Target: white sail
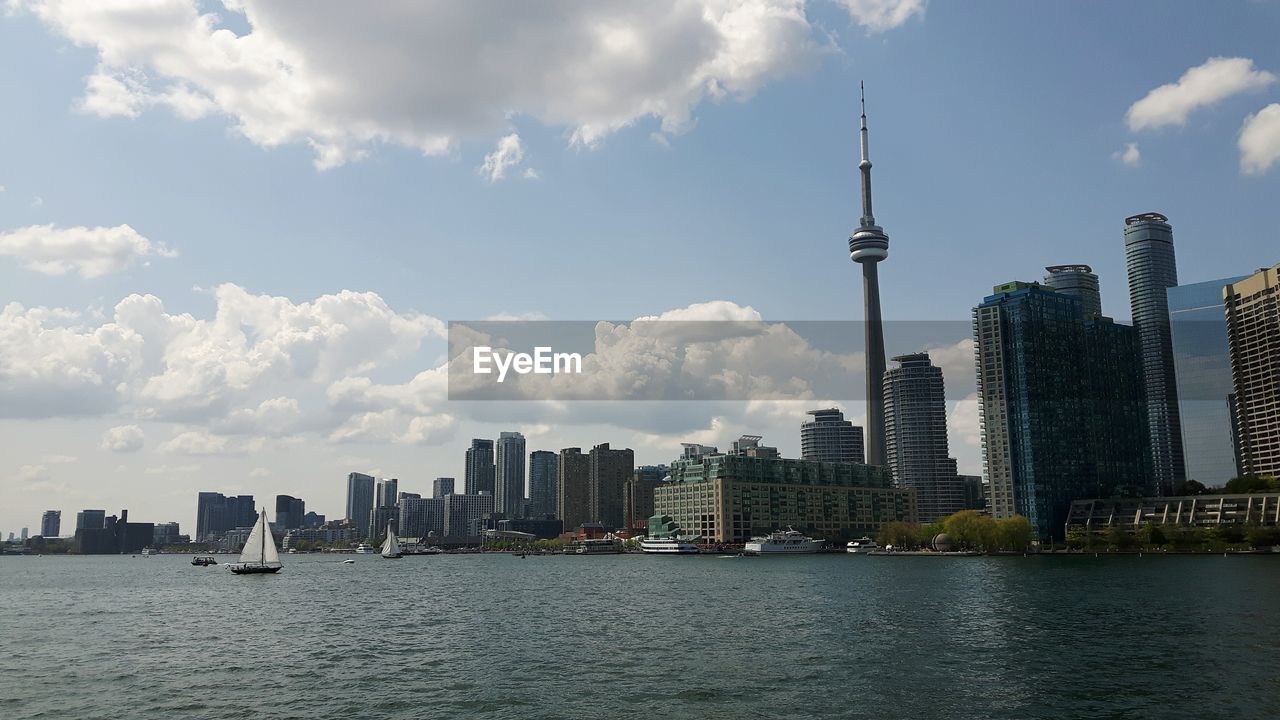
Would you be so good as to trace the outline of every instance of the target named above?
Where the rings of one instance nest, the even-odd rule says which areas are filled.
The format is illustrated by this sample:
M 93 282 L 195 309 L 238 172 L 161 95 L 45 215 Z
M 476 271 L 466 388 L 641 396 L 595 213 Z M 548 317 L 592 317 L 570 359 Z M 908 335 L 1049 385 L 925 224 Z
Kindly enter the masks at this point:
M 384 556 L 393 556 L 401 554 L 401 550 L 390 522 L 387 528 L 387 536 L 382 546 L 381 553 Z
M 279 564 L 279 555 L 267 521 L 266 511 L 263 509 L 245 544 L 240 557 L 240 562 L 247 564 Z

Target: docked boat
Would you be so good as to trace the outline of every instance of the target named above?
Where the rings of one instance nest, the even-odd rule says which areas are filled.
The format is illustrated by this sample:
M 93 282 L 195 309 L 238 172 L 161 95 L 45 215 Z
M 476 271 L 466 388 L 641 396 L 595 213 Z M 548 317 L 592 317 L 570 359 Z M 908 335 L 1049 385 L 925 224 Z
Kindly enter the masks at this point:
M 867 537 L 863 537 L 858 539 L 850 541 L 846 546 L 846 553 L 863 554 L 880 549 L 880 547 L 874 539 Z
M 273 535 L 268 524 L 265 508 L 260 514 L 246 542 L 241 554 L 239 563 L 230 565 L 231 571 L 236 574 L 261 574 L 278 572 L 282 567 Z
M 375 554 L 379 551 L 366 543 L 361 543 L 352 551 L 357 554 Z
M 825 544 L 824 540 L 810 538 L 792 528 L 774 532 L 767 536 L 751 538 L 744 546 L 744 553 L 751 555 L 794 554 L 814 554 Z
M 404 556 L 395 534 L 392 524 L 388 522 L 386 537 L 381 549 L 381 556 L 385 559 L 400 559 Z
M 623 552 L 621 540 L 611 538 L 602 538 L 600 539 L 593 539 L 575 540 L 565 547 L 564 554 L 588 555 L 593 554 L 619 554 Z
M 645 538 L 640 540 L 640 548 L 643 553 L 652 554 L 696 554 L 700 552 L 698 545 L 691 541 L 672 537 L 664 538 Z
M 212 556 L 196 556 L 192 558 L 191 563 L 194 566 L 199 566 L 204 567 L 218 564 L 216 559 Z
M 148 558 L 153 555 L 158 554 L 158 551 L 150 547 L 146 547 L 141 550 L 141 554 L 143 558 Z

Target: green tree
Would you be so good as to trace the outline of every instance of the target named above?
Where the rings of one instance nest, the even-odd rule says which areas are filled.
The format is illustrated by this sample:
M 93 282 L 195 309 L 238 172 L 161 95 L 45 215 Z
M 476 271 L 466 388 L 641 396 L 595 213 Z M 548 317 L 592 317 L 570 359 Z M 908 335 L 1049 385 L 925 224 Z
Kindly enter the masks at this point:
M 976 550 L 990 550 L 998 547 L 998 534 L 996 520 L 972 510 L 965 510 L 947 517 L 943 522 L 944 530 L 950 537 L 955 547 L 959 549 Z
M 1257 549 L 1265 548 L 1280 545 L 1280 528 L 1273 527 L 1253 526 L 1245 532 L 1245 540 L 1250 547 Z
M 1175 484 L 1173 494 L 1175 496 L 1192 496 L 1209 494 L 1212 491 L 1203 484 L 1193 479 L 1181 481 Z
M 996 536 L 998 549 L 1017 551 L 1024 551 L 1029 547 L 1034 536 L 1034 531 L 1028 519 L 1020 514 L 997 521 Z
M 1112 526 L 1108 528 L 1106 535 L 1107 544 L 1114 549 L 1123 550 L 1131 548 L 1135 544 L 1135 539 L 1131 533 L 1118 526 Z
M 876 539 L 878 544 L 884 547 L 890 547 L 905 549 L 913 549 L 919 547 L 919 526 L 913 523 L 901 522 L 891 522 L 883 525 Z

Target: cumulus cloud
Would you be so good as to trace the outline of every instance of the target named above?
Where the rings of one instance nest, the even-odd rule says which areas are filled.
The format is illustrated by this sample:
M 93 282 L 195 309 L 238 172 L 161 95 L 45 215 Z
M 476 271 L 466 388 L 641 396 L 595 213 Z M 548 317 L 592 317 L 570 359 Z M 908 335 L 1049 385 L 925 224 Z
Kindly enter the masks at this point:
M 80 108 L 97 115 L 133 117 L 160 106 L 188 119 L 217 113 L 230 119 L 239 133 L 263 148 L 302 142 L 312 148 L 318 168 L 335 167 L 363 157 L 374 144 L 394 144 L 432 155 L 450 152 L 461 139 L 494 137 L 515 117 L 529 117 L 545 125 L 565 129 L 572 144 L 591 147 L 611 133 L 647 118 L 656 119 L 665 135 L 690 127 L 696 106 L 707 100 L 748 99 L 768 82 L 809 67 L 822 48 L 805 13 L 805 0 L 652 0 L 648 2 L 527 3 L 481 0 L 459 3 L 355 3 L 307 0 L 225 0 L 215 14 L 194 0 L 118 0 L 90 3 L 67 0 L 13 0 L 13 6 L 29 9 L 56 33 L 97 53 L 97 65 L 88 77 Z M 844 0 L 853 20 L 874 31 L 890 29 L 924 12 L 924 0 Z M 235 16 L 234 30 L 218 15 Z
M 134 452 L 141 449 L 145 440 L 145 434 L 139 425 L 124 425 L 110 428 L 103 436 L 100 445 L 101 449 L 117 452 Z
M 1273 103 L 1245 119 L 1238 138 L 1238 146 L 1240 153 L 1240 166 L 1242 171 L 1248 174 L 1261 174 L 1270 169 L 1280 158 L 1280 103 Z
M 1202 64 L 1186 71 L 1176 82 L 1163 85 L 1154 89 L 1128 109 L 1126 116 L 1128 126 L 1131 131 L 1183 125 L 1192 111 L 1213 105 L 1240 93 L 1262 89 L 1275 82 L 1277 78 L 1273 73 L 1255 68 L 1252 60 L 1247 58 L 1213 57 Z
M 121 271 L 137 261 L 152 256 L 173 257 L 177 254 L 163 243 L 151 241 L 126 224 L 113 227 L 83 227 L 58 228 L 51 224 L 27 227 L 0 233 L 0 255 L 14 257 L 31 270 L 50 275 L 61 275 L 74 272 L 85 278 L 95 278 Z
M 1138 167 L 1141 163 L 1141 153 L 1136 143 L 1131 142 L 1126 144 L 1123 150 L 1118 150 L 1112 154 L 1112 158 L 1130 167 Z
M 478 172 L 487 178 L 490 183 L 494 183 L 506 177 L 507 171 L 518 166 L 524 162 L 524 150 L 518 134 L 512 133 L 501 138 L 493 152 L 486 155 L 483 164 L 478 168 Z M 536 170 L 527 167 L 525 177 L 537 177 Z

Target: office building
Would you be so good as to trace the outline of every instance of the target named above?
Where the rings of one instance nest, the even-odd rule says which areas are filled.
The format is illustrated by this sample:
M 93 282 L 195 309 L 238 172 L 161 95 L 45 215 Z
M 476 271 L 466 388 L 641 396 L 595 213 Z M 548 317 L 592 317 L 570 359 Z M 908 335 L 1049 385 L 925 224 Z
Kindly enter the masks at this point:
M 1041 540 L 1060 539 L 1069 503 L 1080 498 L 1143 494 L 1150 486 L 1151 475 L 1143 410 L 1144 391 L 1135 330 L 1103 318 L 1085 319 L 1080 301 L 1037 283 L 1011 282 L 998 286 L 974 311 L 975 350 L 989 513 L 998 520 L 1018 514 L 1027 517 Z
M 1186 477 L 1210 487 L 1220 487 L 1238 474 L 1235 442 L 1230 404 L 1233 386 L 1223 291 L 1227 285 L 1244 280 L 1247 275 L 1168 288 L 1167 294 Z
M 27 527 L 22 527 L 20 530 L 20 540 L 24 542 L 28 539 L 29 535 L 29 531 Z
M 543 518 L 557 514 L 557 501 L 556 494 L 558 463 L 557 455 L 550 451 L 533 451 L 529 457 L 529 496 L 528 517 Z
M 85 529 L 92 530 L 103 529 L 105 521 L 106 514 L 105 510 L 97 509 L 88 509 L 77 512 L 76 525 L 76 530 Z
M 562 520 L 565 531 L 572 531 L 584 523 L 591 521 L 590 488 L 591 465 L 589 457 L 581 452 L 580 447 L 561 449 L 557 466 L 557 508 L 556 515 Z
M 666 465 L 646 465 L 635 468 L 631 478 L 624 484 L 624 527 L 630 529 L 647 528 L 648 520 L 654 513 L 654 493 L 667 475 L 668 469 Z
M 1080 301 L 1083 314 L 1086 318 L 1103 315 L 1098 276 L 1094 273 L 1089 265 L 1081 264 L 1049 266 L 1045 268 L 1046 272 L 1044 283 L 1061 294 L 1076 298 Z
M 589 454 L 589 506 L 590 520 L 601 523 L 608 529 L 620 529 L 624 526 L 623 489 L 626 482 L 631 479 L 634 471 L 634 452 L 630 449 L 612 449 L 608 442 L 593 447 Z
M 898 356 L 891 359 L 899 365 L 884 374 L 884 385 L 887 464 L 897 486 L 916 490 L 918 515 L 922 523 L 933 522 L 964 509 L 964 488 L 956 471 L 956 461 L 949 456 L 945 391 L 942 370 L 933 365 L 927 353 L 921 352 Z
M 455 478 L 451 477 L 436 477 L 433 482 L 433 491 L 432 496 L 438 498 L 442 498 L 447 495 L 453 494 L 455 490 Z
M 361 537 L 368 537 L 370 528 L 369 523 L 370 513 L 374 507 L 375 481 L 373 476 L 357 472 L 353 472 L 348 475 L 346 501 L 346 511 L 345 518 L 355 524 Z
M 1125 218 L 1124 237 L 1132 319 L 1139 338 L 1152 471 L 1159 494 L 1170 494 L 1177 482 L 1185 479 L 1184 458 L 1168 305 L 1167 290 L 1178 285 L 1172 231 L 1166 217 L 1158 213 L 1146 213 Z
M 914 490 L 893 487 L 890 471 L 880 466 L 713 453 L 679 458 L 670 465 L 670 481 L 662 483 L 655 491 L 655 514 L 668 516 L 688 535 L 701 535 L 707 543 L 737 543 L 787 527 L 834 542 L 864 535 L 875 536 L 886 522 L 917 522 Z
M 415 494 L 404 494 L 401 499 L 399 509 L 398 534 L 408 537 L 444 536 L 444 519 L 445 495 L 428 498 L 422 498 Z
M 959 475 L 964 491 L 964 509 L 973 510 L 985 511 L 986 507 L 986 491 L 984 486 L 982 477 L 979 475 Z
M 303 500 L 286 495 L 277 495 L 275 502 L 275 525 L 277 530 L 281 532 L 285 530 L 302 528 L 305 514 L 305 504 Z
M 205 541 L 214 539 L 232 529 L 252 526 L 257 517 L 255 501 L 252 495 L 227 496 L 214 492 L 199 492 L 198 497 L 196 541 Z
M 837 408 L 827 408 L 806 412 L 813 418 L 801 424 L 801 458 L 813 461 L 863 463 L 865 459 L 863 429 L 844 419 L 843 413 Z
M 61 510 L 46 510 L 42 515 L 40 536 L 47 538 L 54 538 L 59 537 L 61 525 L 60 518 L 61 514 Z
M 460 536 L 470 534 L 470 528 L 474 522 L 481 520 L 484 515 L 494 513 L 494 496 L 486 491 L 479 494 L 451 494 L 443 498 L 444 536 Z
M 524 510 L 526 464 L 527 460 L 525 436 L 518 432 L 501 432 L 495 447 L 495 465 L 496 479 L 495 502 L 496 511 L 511 519 L 520 516 Z
M 375 507 L 392 507 L 396 506 L 398 499 L 398 479 L 394 478 L 385 478 L 376 482 L 375 487 L 374 503 Z
M 474 495 L 483 492 L 493 493 L 495 486 L 495 472 L 494 441 L 487 439 L 472 439 L 470 448 L 465 451 L 464 492 L 469 495 Z
M 1241 475 L 1280 476 L 1280 263 L 1223 288 L 1234 393 L 1233 409 L 1240 470 Z

